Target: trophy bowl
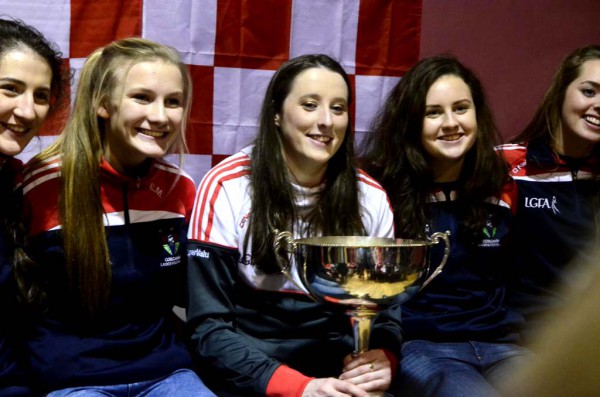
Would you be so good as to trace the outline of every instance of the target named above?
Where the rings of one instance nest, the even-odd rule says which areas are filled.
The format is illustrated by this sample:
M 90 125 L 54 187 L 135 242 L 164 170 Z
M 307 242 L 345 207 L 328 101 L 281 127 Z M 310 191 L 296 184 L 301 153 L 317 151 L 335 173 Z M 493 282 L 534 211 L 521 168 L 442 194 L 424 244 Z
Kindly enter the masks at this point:
M 371 323 L 378 311 L 392 304 L 401 304 L 432 281 L 443 269 L 450 251 L 449 232 L 436 232 L 427 240 L 417 240 L 354 236 L 328 236 L 298 239 L 294 240 L 291 233 L 275 231 L 274 246 L 278 263 L 286 277 L 296 284 L 299 289 L 306 291 L 316 300 L 330 302 L 345 306 L 350 317 L 354 332 L 354 354 L 360 354 L 368 349 Z M 443 240 L 445 244 L 444 255 L 437 267 L 432 267 L 429 259 L 430 247 Z

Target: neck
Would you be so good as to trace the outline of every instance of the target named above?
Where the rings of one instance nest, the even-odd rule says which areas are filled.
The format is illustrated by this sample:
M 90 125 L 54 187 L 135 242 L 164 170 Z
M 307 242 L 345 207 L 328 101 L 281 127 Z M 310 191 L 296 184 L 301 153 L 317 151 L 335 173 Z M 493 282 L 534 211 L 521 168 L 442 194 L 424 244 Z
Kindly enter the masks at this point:
M 586 157 L 591 154 L 594 148 L 595 144 L 580 138 L 574 134 L 572 134 L 566 138 L 562 128 L 555 132 L 555 138 L 552 143 L 552 149 L 560 155 L 575 158 L 579 158 Z
M 148 172 L 149 164 L 151 163 L 151 159 L 149 158 L 144 159 L 141 163 L 130 164 L 126 164 L 119 162 L 116 158 L 112 157 L 105 157 L 105 159 L 115 171 L 122 175 L 136 178 L 143 176 Z
M 462 169 L 464 159 L 461 159 L 457 161 L 445 162 L 436 162 L 431 165 L 433 176 L 433 181 L 436 183 L 441 183 L 454 182 L 458 180 L 460 176 Z
M 318 186 L 322 183 L 326 170 L 326 166 L 319 169 L 308 170 L 305 166 L 304 168 L 294 167 L 287 164 L 288 173 L 292 181 L 298 185 L 304 187 L 310 188 Z

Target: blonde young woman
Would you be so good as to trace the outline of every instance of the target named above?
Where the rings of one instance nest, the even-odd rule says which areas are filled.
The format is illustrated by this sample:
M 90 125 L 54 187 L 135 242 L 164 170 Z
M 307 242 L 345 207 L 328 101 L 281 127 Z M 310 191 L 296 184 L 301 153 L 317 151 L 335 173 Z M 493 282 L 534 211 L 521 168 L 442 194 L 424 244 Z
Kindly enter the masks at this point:
M 31 394 L 29 377 L 24 368 L 24 358 L 18 332 L 13 332 L 22 328 L 15 322 L 20 311 L 17 305 L 17 285 L 13 276 L 12 263 L 14 257 L 22 257 L 21 223 L 18 216 L 21 198 L 21 190 L 15 188 L 20 182 L 22 163 L 13 157 L 21 152 L 35 136 L 48 115 L 60 105 L 63 77 L 61 70 L 61 53 L 34 28 L 19 21 L 0 19 L 0 195 L 2 202 L 0 209 L 0 396 L 27 396 Z M 17 272 L 17 281 L 21 281 Z
M 185 232 L 193 202 L 195 183 L 177 167 L 160 159 L 168 153 L 183 153 L 185 146 L 185 124 L 190 105 L 191 85 L 187 70 L 174 49 L 143 39 L 123 39 L 95 51 L 84 65 L 71 118 L 58 141 L 29 163 L 24 182 L 24 195 L 32 257 L 42 270 L 37 284 L 44 292 L 34 333 L 29 340 L 32 367 L 49 396 L 139 395 L 152 396 L 179 395 L 212 396 L 192 370 L 191 357 L 174 330 L 173 305 L 183 305 L 186 242 Z

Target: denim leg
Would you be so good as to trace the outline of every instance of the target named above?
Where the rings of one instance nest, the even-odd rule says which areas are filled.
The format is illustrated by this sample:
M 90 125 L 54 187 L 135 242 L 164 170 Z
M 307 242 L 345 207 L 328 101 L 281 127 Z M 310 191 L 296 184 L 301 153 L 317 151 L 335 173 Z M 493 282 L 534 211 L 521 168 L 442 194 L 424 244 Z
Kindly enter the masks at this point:
M 477 397 L 500 397 L 499 393 L 493 388 L 481 373 L 479 359 L 470 343 L 438 343 L 427 341 L 416 340 L 405 343 L 402 349 L 402 359 L 400 365 L 400 392 L 402 396 L 434 397 L 458 397 L 462 396 Z
M 186 369 L 181 369 L 164 378 L 148 382 L 143 382 L 131 385 L 130 396 L 149 397 L 179 397 L 183 396 L 206 397 L 216 397 L 216 395 L 206 387 L 202 381 L 193 371 Z
M 91 386 L 67 388 L 54 391 L 47 394 L 46 397 L 116 397 L 127 396 L 127 392 L 128 388 L 127 385 L 111 385 L 109 386 Z
M 486 343 L 472 342 L 474 346 L 480 353 L 482 357 L 481 363 L 482 365 L 482 371 L 486 379 L 493 385 L 498 387 L 508 382 L 513 374 L 517 372 L 523 367 L 531 363 L 535 358 L 534 353 L 530 350 L 521 346 L 513 344 Z

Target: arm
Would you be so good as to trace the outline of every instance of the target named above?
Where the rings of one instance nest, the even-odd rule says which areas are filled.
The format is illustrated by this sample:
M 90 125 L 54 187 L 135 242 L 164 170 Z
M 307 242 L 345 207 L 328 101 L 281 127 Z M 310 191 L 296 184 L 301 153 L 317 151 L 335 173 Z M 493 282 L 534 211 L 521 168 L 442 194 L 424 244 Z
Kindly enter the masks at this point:
M 235 318 L 236 275 L 239 252 L 235 249 L 192 240 L 189 243 L 188 283 L 189 289 L 188 314 L 188 324 L 192 331 L 192 346 L 200 360 L 202 369 L 212 372 L 230 387 L 243 394 L 278 395 L 298 396 L 311 379 L 269 357 L 251 343 L 251 340 L 236 327 Z M 283 394 L 281 389 L 282 385 L 287 392 Z

